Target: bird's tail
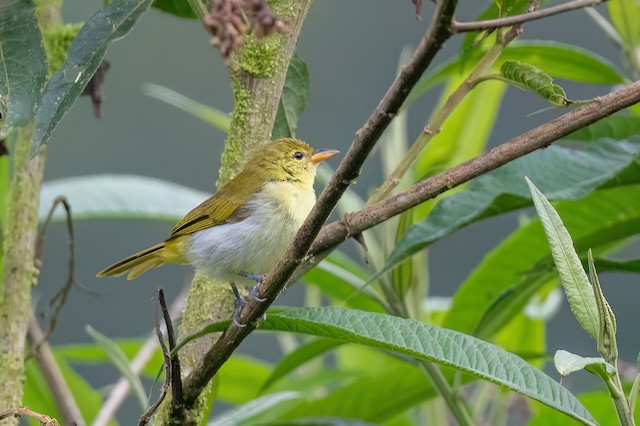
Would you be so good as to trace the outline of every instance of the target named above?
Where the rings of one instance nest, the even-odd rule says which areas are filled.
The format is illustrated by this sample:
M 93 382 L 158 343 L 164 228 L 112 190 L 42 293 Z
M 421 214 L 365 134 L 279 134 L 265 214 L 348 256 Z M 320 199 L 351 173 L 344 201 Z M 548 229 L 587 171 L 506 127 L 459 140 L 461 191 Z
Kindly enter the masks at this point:
M 163 265 L 166 261 L 166 253 L 164 253 L 166 248 L 166 242 L 155 245 L 130 256 L 108 267 L 97 274 L 98 277 L 114 276 L 118 276 L 130 271 L 127 277 L 128 280 L 132 280 L 150 269 Z

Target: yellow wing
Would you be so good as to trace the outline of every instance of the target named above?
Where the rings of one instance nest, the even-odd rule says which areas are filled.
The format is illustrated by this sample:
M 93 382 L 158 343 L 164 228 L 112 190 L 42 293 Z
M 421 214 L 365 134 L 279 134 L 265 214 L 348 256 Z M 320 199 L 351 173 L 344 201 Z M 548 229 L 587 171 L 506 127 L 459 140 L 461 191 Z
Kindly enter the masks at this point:
M 225 223 L 232 223 L 237 222 L 245 218 L 249 213 L 245 206 L 262 185 L 262 182 L 258 179 L 251 179 L 251 176 L 241 173 L 234 179 L 211 197 L 189 212 L 172 230 L 168 239 L 172 239 Z

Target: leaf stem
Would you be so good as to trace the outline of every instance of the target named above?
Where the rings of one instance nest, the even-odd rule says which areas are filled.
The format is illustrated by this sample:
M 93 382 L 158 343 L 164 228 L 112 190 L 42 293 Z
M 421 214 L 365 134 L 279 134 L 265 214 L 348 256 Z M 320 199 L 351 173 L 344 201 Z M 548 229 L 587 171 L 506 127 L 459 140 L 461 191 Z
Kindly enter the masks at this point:
M 442 373 L 440 369 L 432 363 L 428 361 L 423 360 L 419 362 L 437 390 L 439 394 L 445 401 L 447 405 L 456 419 L 458 424 L 462 426 L 471 426 L 476 424 L 471 417 L 467 408 L 464 403 L 453 389 Z
M 621 426 L 635 426 L 635 422 L 628 402 L 625 397 L 617 371 L 614 376 L 607 379 L 605 383 L 612 399 L 621 424 Z

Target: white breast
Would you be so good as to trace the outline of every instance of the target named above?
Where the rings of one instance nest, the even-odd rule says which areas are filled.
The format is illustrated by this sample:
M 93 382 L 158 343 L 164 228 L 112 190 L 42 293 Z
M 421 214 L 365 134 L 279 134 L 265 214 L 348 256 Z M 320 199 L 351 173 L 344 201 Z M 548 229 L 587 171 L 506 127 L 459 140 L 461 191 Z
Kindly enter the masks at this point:
M 211 277 L 246 285 L 251 284 L 250 280 L 237 278 L 239 273 L 267 274 L 274 268 L 309 213 L 315 202 L 315 194 L 312 188 L 301 191 L 300 187 L 288 182 L 268 182 L 248 204 L 252 215 L 239 222 L 220 225 L 194 233 L 191 237 L 187 250 L 190 263 L 196 268 L 197 272 Z

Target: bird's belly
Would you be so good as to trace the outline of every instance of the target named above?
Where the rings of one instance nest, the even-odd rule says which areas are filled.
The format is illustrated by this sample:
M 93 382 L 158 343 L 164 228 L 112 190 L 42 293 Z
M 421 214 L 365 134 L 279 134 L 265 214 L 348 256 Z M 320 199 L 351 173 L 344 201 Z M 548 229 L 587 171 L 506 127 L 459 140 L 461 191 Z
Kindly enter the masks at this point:
M 238 276 L 238 274 L 267 274 L 274 268 L 291 242 L 306 216 L 296 217 L 277 211 L 271 203 L 258 203 L 259 207 L 248 218 L 236 223 L 229 223 L 196 232 L 191 236 L 187 246 L 187 250 L 189 261 L 195 268 L 198 273 L 226 281 L 234 281 L 239 284 L 250 285 L 252 281 Z

